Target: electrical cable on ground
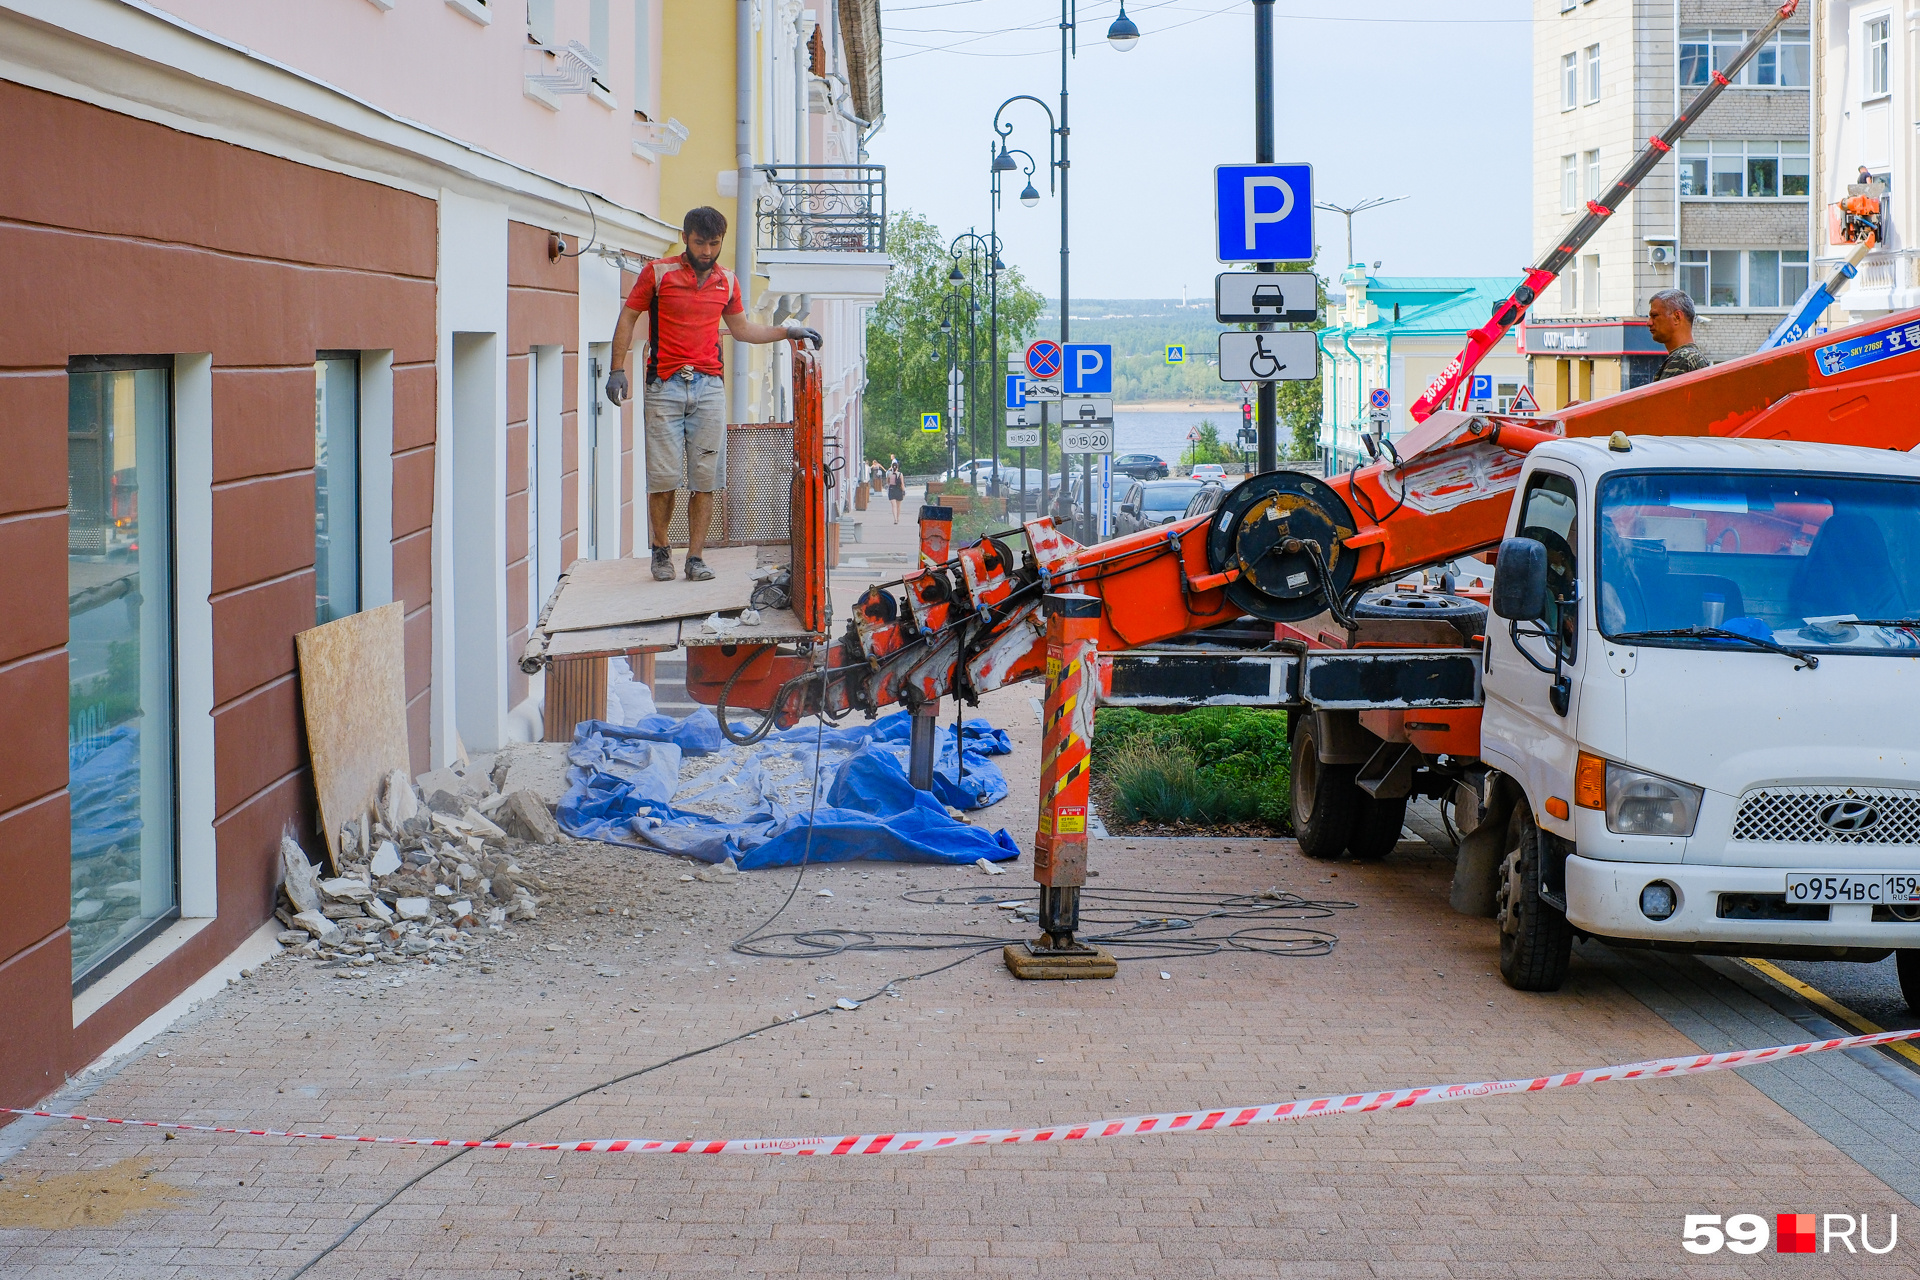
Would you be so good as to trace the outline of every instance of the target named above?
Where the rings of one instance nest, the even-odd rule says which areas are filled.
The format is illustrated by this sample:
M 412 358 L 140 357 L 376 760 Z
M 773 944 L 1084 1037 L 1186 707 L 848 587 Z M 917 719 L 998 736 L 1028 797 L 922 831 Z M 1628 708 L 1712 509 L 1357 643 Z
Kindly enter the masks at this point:
M 1167 959 L 1244 952 L 1286 957 L 1307 957 L 1329 955 L 1339 940 L 1333 931 L 1290 922 L 1326 918 L 1358 906 L 1354 902 L 1309 899 L 1273 888 L 1259 895 L 1100 888 L 1082 888 L 1081 911 L 1084 940 L 1115 950 L 1117 960 Z M 849 953 L 914 953 L 951 950 L 967 952 L 967 958 L 1029 938 L 956 932 L 819 929 L 761 936 L 765 926 L 733 945 L 736 952 L 761 958 L 818 959 Z M 951 890 L 909 890 L 903 899 L 925 905 L 999 906 L 1011 900 L 991 892 L 958 899 Z M 1224 933 L 1196 933 L 1202 922 L 1240 920 L 1259 922 Z M 1032 919 L 1024 900 L 1016 910 L 1016 918 Z

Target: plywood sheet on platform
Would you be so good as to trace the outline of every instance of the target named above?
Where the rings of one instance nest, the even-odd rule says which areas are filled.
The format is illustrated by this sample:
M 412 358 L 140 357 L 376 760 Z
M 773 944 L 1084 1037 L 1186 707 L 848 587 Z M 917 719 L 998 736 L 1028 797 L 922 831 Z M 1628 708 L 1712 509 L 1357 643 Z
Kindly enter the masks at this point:
M 336 874 L 340 869 L 338 834 L 342 825 L 359 817 L 375 803 L 381 782 L 393 769 L 411 775 L 406 717 L 403 605 L 396 602 L 298 633 L 295 638 L 309 749 L 328 855 Z
M 787 642 L 808 638 L 809 634 L 791 609 L 761 610 L 762 622 L 756 626 L 743 626 L 723 634 L 703 630 L 700 620 L 687 619 L 682 626 L 682 642 L 690 647 L 721 645 L 750 645 L 758 643 Z
M 667 583 L 653 580 L 649 557 L 575 561 L 559 589 L 543 630 L 548 634 L 703 616 L 715 612 L 746 608 L 754 585 L 751 575 L 757 564 L 755 547 L 709 548 L 704 558 L 716 577 L 700 583 L 684 578 L 684 553 L 675 552 L 676 579 Z
M 660 652 L 678 648 L 681 642 L 682 619 L 671 619 L 666 621 L 556 633 L 549 637 L 543 655 L 549 661 L 581 657 L 611 656 L 637 652 Z

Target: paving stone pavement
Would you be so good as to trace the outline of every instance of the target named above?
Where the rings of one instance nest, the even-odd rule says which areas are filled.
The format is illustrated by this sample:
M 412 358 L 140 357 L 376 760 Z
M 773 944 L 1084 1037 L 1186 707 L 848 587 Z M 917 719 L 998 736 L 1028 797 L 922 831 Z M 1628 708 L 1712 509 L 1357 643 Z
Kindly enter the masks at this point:
M 1095 842 L 1096 886 L 1254 894 L 1272 887 L 1356 905 L 1308 924 L 1338 933 L 1331 955 L 1284 958 L 1244 950 L 1157 959 L 1129 953 L 1116 981 L 1019 984 L 991 951 L 922 979 L 961 953 L 931 951 L 760 958 L 728 948 L 790 899 L 768 934 L 817 929 L 1019 937 L 996 901 L 1031 897 L 1027 857 L 996 878 L 965 868 L 840 865 L 754 874 L 719 883 L 681 880 L 691 867 L 653 854 L 579 842 L 539 864 L 553 891 L 539 918 L 463 964 L 385 982 L 337 979 L 305 962 L 271 961 L 79 1093 L 91 1113 L 390 1135 L 483 1136 L 590 1085 L 756 1029 L 757 1035 L 596 1092 L 507 1132 L 513 1138 L 760 1136 L 1024 1124 L 1553 1071 L 1687 1053 L 1697 1047 L 1644 998 L 1714 1049 L 1790 1024 L 1754 1003 L 1698 994 L 1714 975 L 1702 966 L 1662 974 L 1583 947 L 1563 992 L 1521 996 L 1499 982 L 1493 926 L 1447 910 L 1448 861 L 1414 841 L 1377 865 L 1313 863 L 1289 841 L 1119 839 Z M 1209 1134 L 855 1159 L 474 1152 L 446 1162 L 446 1151 L 46 1124 L 0 1130 L 0 1180 L 0 1274 L 33 1280 L 210 1277 L 286 1280 L 410 1179 L 426 1174 L 306 1274 L 320 1278 L 701 1276 L 1602 1277 L 1919 1274 L 1912 1240 L 1885 1256 L 1688 1256 L 1678 1243 L 1688 1213 L 1871 1212 L 1877 1233 L 1912 1204 L 1779 1101 L 1850 1088 L 1835 1065 L 1789 1077 L 1807 1063 L 1683 1079 L 1607 1085 Z M 1039 731 L 1024 686 L 991 696 L 982 710 L 1014 736 L 1009 799 L 981 816 L 1031 846 Z M 85 1198 L 91 1179 L 175 1190 L 115 1218 L 126 1196 L 60 1230 L 39 1225 L 25 1206 L 35 1187 Z M 1847 1103 L 1835 1135 L 1868 1158 L 1874 1112 Z M 1891 1089 L 1872 1104 L 1911 1129 L 1918 1113 Z M 946 889 L 955 906 L 903 900 L 911 889 Z M 774 1025 L 846 997 L 862 1007 Z

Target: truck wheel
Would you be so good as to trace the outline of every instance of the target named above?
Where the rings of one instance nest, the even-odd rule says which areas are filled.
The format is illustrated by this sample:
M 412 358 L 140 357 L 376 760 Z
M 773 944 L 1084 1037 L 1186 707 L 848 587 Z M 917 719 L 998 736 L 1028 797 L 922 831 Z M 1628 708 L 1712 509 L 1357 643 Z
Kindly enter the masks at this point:
M 1508 827 L 1508 845 L 1496 897 L 1500 930 L 1500 970 L 1509 986 L 1522 991 L 1557 991 L 1564 981 L 1569 964 L 1572 930 L 1564 914 L 1540 898 L 1541 836 L 1525 800 L 1517 805 Z
M 1903 950 L 1896 952 L 1896 964 L 1899 984 L 1910 1010 L 1920 1012 L 1920 950 Z
M 1291 785 L 1292 821 L 1300 848 L 1308 857 L 1330 861 L 1339 858 L 1347 846 L 1355 823 L 1357 803 L 1363 796 L 1354 783 L 1358 765 L 1326 763 L 1320 757 L 1311 713 L 1292 716 Z
M 1405 821 L 1407 797 L 1385 799 L 1367 796 L 1362 791 L 1358 798 L 1355 817 L 1348 843 L 1349 856 L 1358 861 L 1374 861 L 1382 859 L 1392 852 L 1400 840 Z

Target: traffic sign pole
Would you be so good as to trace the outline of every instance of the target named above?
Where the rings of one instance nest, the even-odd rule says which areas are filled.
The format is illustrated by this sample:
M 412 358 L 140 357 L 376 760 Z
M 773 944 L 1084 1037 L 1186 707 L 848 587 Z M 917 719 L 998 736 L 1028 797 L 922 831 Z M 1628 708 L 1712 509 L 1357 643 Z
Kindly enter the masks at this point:
M 1273 0 L 1253 0 L 1255 27 L 1254 55 L 1255 105 L 1255 163 L 1270 164 L 1275 160 L 1273 80 Z M 1257 389 L 1256 429 L 1257 467 L 1261 473 L 1277 470 L 1277 389 L 1274 383 L 1262 382 Z M 1272 262 L 1260 262 L 1256 272 L 1271 273 L 1276 269 Z M 1261 331 L 1272 331 L 1272 322 L 1260 322 L 1255 327 Z

